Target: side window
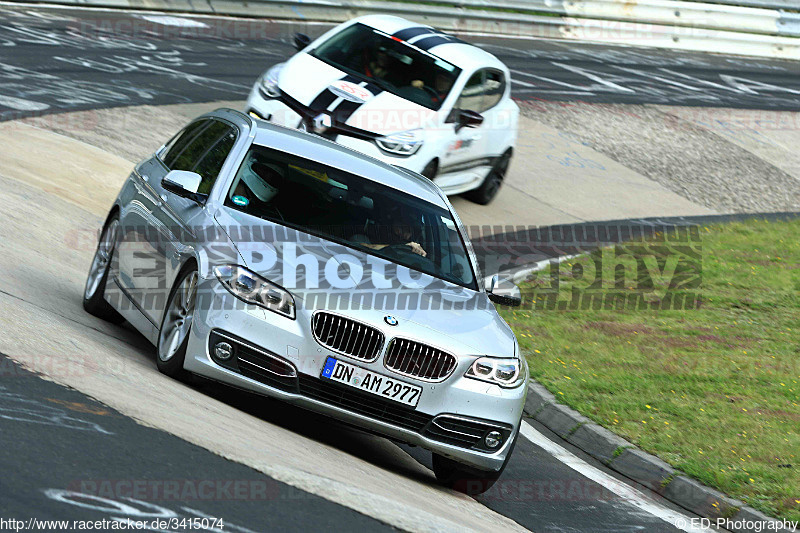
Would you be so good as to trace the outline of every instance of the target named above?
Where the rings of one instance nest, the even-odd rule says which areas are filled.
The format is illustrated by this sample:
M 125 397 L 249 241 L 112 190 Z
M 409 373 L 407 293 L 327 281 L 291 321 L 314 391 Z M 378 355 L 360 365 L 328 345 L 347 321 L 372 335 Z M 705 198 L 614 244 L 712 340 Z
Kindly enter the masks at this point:
M 191 124 L 173 138 L 167 145 L 163 151 L 161 158 L 165 165 L 171 170 L 175 169 L 174 165 L 175 161 L 181 154 L 187 146 L 204 128 L 208 126 L 209 120 L 201 120 Z
M 482 108 L 477 111 L 481 112 L 490 109 L 499 103 L 505 91 L 505 80 L 502 72 L 493 70 L 487 70 L 484 85 L 485 90 L 484 99 L 482 103 Z
M 168 148 L 164 157 L 164 162 L 170 170 L 183 170 L 197 172 L 202 179 L 198 192 L 204 194 L 209 193 L 227 157 L 234 145 L 236 138 L 235 128 L 218 120 L 204 120 L 196 129 L 193 124 Z
M 219 174 L 224 163 L 231 151 L 236 141 L 236 134 L 234 128 L 216 121 L 216 122 L 205 131 L 219 130 L 215 127 L 218 123 L 223 126 L 222 134 L 215 143 L 195 166 L 192 170 L 197 173 L 203 178 L 197 192 L 203 194 L 209 194 Z
M 481 102 L 483 95 L 483 71 L 478 71 L 470 77 L 460 95 L 456 104 L 456 108 L 460 109 L 469 110 L 480 112 Z
M 499 71 L 487 69 L 483 69 L 473 74 L 468 81 L 459 98 L 456 107 L 460 109 L 467 109 L 481 113 L 497 105 L 501 99 L 505 91 L 505 79 L 503 73 Z

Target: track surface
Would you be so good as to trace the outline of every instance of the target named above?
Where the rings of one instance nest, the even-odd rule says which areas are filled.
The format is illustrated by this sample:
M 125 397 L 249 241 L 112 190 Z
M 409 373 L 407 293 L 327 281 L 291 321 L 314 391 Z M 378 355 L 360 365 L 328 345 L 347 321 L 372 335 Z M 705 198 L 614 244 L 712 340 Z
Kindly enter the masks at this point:
M 162 431 L 145 427 L 82 394 L 47 381 L 22 369 L 0 353 L 0 446 L 4 452 L 0 458 L 0 468 L 4 473 L 0 493 L 1 518 L 71 521 L 126 520 L 141 521 L 206 518 L 220 519 L 215 530 L 248 533 L 267 531 L 334 531 L 343 524 L 370 531 L 391 531 L 395 529 L 366 516 L 265 476 L 249 468 L 229 461 Z M 8 475 L 19 470 L 25 464 L 25 475 Z M 173 530 L 187 531 L 191 528 L 178 527 Z M 60 530 L 78 530 L 71 526 Z M 110 526 L 97 529 L 111 530 Z
M 164 15 L 103 10 L 52 9 L 6 4 L 0 5 L 0 119 L 6 120 L 39 113 L 128 105 L 196 102 L 243 98 L 259 73 L 294 53 L 289 38 L 295 30 L 318 35 L 329 26 L 213 17 Z M 466 38 L 488 49 L 511 67 L 514 79 L 513 94 L 520 99 L 580 100 L 602 103 L 642 103 L 782 109 L 800 109 L 800 64 L 795 62 L 556 41 L 501 39 L 475 36 Z

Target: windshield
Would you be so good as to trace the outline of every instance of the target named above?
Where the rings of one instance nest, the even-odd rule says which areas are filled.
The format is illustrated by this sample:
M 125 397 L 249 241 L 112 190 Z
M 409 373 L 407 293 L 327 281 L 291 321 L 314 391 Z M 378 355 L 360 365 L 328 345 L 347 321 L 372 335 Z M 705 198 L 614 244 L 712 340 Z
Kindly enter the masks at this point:
M 462 238 L 449 211 L 408 194 L 347 172 L 287 153 L 255 145 L 249 151 L 240 167 L 226 196 L 225 206 L 330 240 L 473 290 L 477 290 L 475 278 Z
M 385 90 L 430 109 L 438 110 L 449 93 L 461 70 L 449 63 L 431 54 L 411 46 L 384 33 L 357 22 L 330 38 L 311 52 L 311 55 L 350 74 L 364 78 L 374 82 Z

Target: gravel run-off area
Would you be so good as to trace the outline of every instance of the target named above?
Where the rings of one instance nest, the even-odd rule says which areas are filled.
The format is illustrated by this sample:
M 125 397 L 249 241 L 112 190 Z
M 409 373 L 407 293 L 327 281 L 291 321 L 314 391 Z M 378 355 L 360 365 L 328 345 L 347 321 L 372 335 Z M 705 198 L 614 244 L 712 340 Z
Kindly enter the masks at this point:
M 769 161 L 744 148 L 713 129 L 698 124 L 726 124 L 725 134 L 730 132 L 731 117 L 734 113 L 729 110 L 701 108 L 671 108 L 664 106 L 607 104 L 593 104 L 582 102 L 558 102 L 533 101 L 520 103 L 521 114 L 572 135 L 578 140 L 693 202 L 721 213 L 746 213 L 800 211 L 800 174 L 791 175 L 780 168 L 776 161 Z M 782 147 L 787 158 L 800 147 L 799 113 L 782 112 L 772 114 L 783 118 L 778 123 L 794 129 L 796 145 Z M 770 128 L 765 122 L 756 119 L 745 125 L 740 119 L 733 124 L 749 131 L 761 124 Z M 747 112 L 736 112 L 738 118 L 747 117 Z M 696 121 L 684 117 L 703 117 Z

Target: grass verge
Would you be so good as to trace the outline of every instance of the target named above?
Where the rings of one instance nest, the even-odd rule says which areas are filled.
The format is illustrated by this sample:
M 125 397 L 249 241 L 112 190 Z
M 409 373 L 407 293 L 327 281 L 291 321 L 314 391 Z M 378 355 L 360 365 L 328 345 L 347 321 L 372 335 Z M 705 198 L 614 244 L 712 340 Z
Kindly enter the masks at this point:
M 771 515 L 800 521 L 800 226 L 800 221 L 782 222 L 750 221 L 701 228 L 692 253 L 679 245 L 652 244 L 600 250 L 536 274 L 522 286 L 526 307 L 502 312 L 518 338 L 530 365 L 531 375 L 566 404 L 693 477 Z M 576 295 L 593 291 L 641 296 L 640 301 L 656 304 L 688 291 L 699 295 L 699 305 L 685 309 L 571 309 Z M 694 277 L 684 263 L 694 253 L 695 267 L 702 266 L 701 283 L 696 267 Z M 553 301 L 553 279 L 558 279 L 557 295 Z

